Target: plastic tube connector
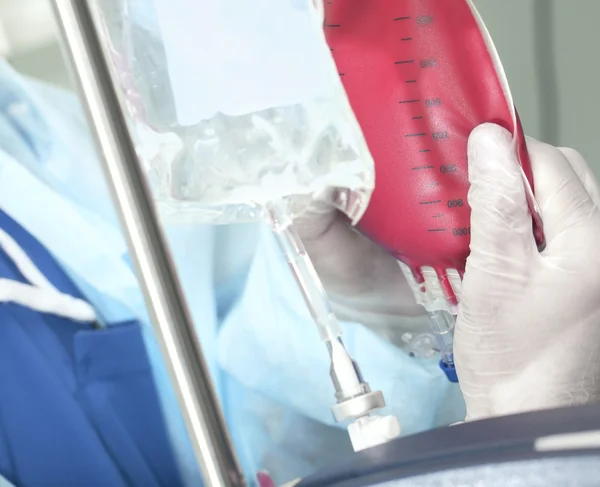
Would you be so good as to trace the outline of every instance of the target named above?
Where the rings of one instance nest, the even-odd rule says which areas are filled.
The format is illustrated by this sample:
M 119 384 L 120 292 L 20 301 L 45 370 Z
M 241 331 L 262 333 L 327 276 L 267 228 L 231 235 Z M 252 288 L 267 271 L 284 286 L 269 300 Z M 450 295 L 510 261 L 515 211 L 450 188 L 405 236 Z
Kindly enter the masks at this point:
M 350 356 L 339 338 L 328 343 L 331 356 L 330 373 L 334 386 L 337 403 L 331 408 L 335 420 L 340 423 L 366 416 L 377 410 L 385 408 L 385 401 L 381 391 L 371 391 L 369 384 L 363 379 L 358 366 Z
M 444 373 L 449 381 L 453 383 L 457 383 L 459 382 L 455 366 L 454 365 L 450 365 L 445 362 L 442 360 L 440 360 L 439 365 L 441 369 Z

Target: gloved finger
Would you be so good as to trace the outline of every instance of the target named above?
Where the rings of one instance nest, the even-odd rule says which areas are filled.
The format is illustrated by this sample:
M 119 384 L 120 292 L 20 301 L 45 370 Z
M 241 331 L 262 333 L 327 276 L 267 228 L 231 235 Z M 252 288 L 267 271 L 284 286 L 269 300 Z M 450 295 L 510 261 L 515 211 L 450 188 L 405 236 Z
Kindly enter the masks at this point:
M 550 145 L 528 138 L 527 143 L 534 177 L 536 198 L 540 207 L 544 224 L 544 230 L 548 246 L 550 246 L 553 239 L 574 227 L 581 224 L 594 215 L 595 204 L 579 176 L 563 152 Z
M 345 216 L 336 209 L 323 213 L 310 213 L 295 221 L 293 226 L 301 239 L 316 270 L 340 317 L 355 320 L 358 315 L 362 316 L 361 322 L 368 326 L 383 320 L 395 321 L 400 315 L 418 316 L 423 312 L 415 301 L 409 286 L 394 257 L 352 227 Z
M 334 213 L 315 216 L 308 215 L 294 225 L 320 277 L 322 278 L 327 291 L 348 298 L 363 296 L 367 293 L 380 291 L 378 283 L 386 283 L 386 287 L 396 287 L 392 283 L 405 281 L 402 272 L 394 258 L 351 226 L 343 215 L 335 209 Z
M 582 155 L 577 151 L 571 148 L 559 148 L 571 165 L 581 181 L 586 190 L 596 205 L 600 207 L 600 189 L 598 185 L 598 182 L 593 172 L 586 162 Z
M 338 210 L 329 206 L 327 208 L 316 207 L 314 210 L 309 212 L 294 220 L 293 227 L 298 234 L 305 245 L 314 241 L 317 241 L 330 230 L 335 221 L 338 217 Z
M 502 268 L 509 262 L 515 262 L 533 248 L 532 221 L 528 208 L 521 170 L 516 154 L 511 134 L 501 127 L 493 124 L 483 124 L 475 129 L 470 135 L 468 145 L 468 162 L 470 186 L 468 198 L 472 210 L 471 217 L 471 263 L 481 258 L 481 265 L 490 265 L 490 271 L 502 260 Z

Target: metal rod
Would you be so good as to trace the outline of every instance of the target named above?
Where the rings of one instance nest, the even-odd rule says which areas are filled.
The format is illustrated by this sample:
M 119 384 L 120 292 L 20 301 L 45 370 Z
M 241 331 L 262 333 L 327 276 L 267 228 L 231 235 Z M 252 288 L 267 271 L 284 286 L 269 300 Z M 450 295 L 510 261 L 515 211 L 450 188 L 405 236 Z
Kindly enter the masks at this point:
M 65 47 L 69 54 L 103 158 L 105 172 L 120 214 L 121 220 L 157 337 L 167 364 L 197 459 L 200 465 L 206 487 L 238 487 L 246 484 L 231 443 L 222 413 L 167 246 L 156 215 L 151 195 L 145 180 L 110 71 L 90 5 L 88 0 L 53 0 L 54 9 L 60 26 Z

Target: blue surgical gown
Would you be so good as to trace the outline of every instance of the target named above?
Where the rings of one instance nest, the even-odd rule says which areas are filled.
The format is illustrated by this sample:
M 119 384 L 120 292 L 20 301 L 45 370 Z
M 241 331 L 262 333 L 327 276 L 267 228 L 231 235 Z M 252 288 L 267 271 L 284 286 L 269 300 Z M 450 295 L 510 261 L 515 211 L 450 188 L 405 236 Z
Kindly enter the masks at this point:
M 250 478 L 260 467 L 271 471 L 277 483 L 300 477 L 352 453 L 345 431 L 334 423 L 329 409 L 334 398 L 328 370 L 328 358 L 287 267 L 268 229 L 256 224 L 216 227 L 188 224 L 165 229 L 203 349 L 241 461 Z M 153 335 L 140 289 L 130 264 L 127 250 L 79 103 L 73 94 L 18 76 L 6 63 L 0 63 L 0 207 L 49 249 L 106 322 L 139 320 L 175 457 L 185 485 L 198 485 L 199 477 L 185 429 Z M 414 359 L 359 323 L 343 323 L 347 348 L 355 356 L 372 387 L 384 390 L 391 412 L 398 416 L 406 434 L 464 419 L 464 406 L 458 388 L 447 381 L 433 360 Z
M 39 312 L 11 302 L 0 303 L 0 474 L 17 486 L 44 487 L 71 485 L 106 487 L 153 487 L 183 485 L 168 438 L 139 322 L 133 321 L 112 324 L 101 330 L 94 329 L 91 323 L 75 322 L 69 319 Z M 85 298 L 46 249 L 5 213 L 0 210 L 0 228 L 11 236 L 57 290 L 77 298 Z M 28 283 L 11 258 L 0 248 L 0 278 L 23 283 Z

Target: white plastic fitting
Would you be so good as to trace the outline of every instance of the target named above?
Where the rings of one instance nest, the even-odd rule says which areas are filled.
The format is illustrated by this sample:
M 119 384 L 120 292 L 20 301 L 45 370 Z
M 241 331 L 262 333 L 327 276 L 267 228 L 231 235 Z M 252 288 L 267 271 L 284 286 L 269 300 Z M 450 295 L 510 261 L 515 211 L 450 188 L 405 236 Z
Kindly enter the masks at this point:
M 397 418 L 393 416 L 380 416 L 375 415 L 371 416 L 365 416 L 357 419 L 348 426 L 348 431 L 354 451 L 356 452 L 384 444 L 398 437 L 401 432 L 400 424 Z

